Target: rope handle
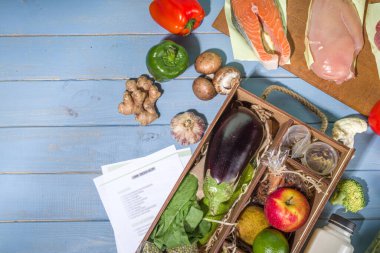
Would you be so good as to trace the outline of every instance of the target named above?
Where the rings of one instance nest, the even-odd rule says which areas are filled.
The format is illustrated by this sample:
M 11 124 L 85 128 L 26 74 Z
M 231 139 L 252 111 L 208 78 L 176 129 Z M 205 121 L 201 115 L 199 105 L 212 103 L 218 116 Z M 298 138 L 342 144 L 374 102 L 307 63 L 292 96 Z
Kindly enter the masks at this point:
M 324 132 L 327 130 L 328 124 L 328 119 L 326 115 L 313 104 L 303 97 L 297 93 L 287 88 L 280 86 L 276 85 L 272 85 L 266 88 L 261 96 L 264 100 L 266 100 L 270 93 L 274 91 L 278 91 L 288 95 L 297 100 L 298 101 L 312 112 L 316 114 L 321 120 L 321 124 L 320 131 Z

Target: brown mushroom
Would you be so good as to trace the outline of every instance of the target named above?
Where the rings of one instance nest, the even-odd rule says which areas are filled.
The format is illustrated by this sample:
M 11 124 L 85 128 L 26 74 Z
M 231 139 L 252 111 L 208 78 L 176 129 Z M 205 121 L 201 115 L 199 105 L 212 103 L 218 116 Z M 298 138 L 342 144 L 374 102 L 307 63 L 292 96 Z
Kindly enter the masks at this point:
M 199 77 L 194 80 L 192 88 L 195 95 L 197 97 L 202 100 L 210 100 L 216 96 L 217 94 L 216 90 L 215 90 L 214 86 L 210 80 L 206 78 L 202 77 Z
M 210 51 L 206 51 L 201 54 L 196 58 L 195 65 L 195 70 L 199 73 L 207 75 L 215 73 L 221 66 L 222 64 L 222 60 L 221 56 L 216 53 Z
M 213 79 L 213 83 L 216 90 L 219 94 L 221 94 L 225 95 L 230 93 L 230 92 L 235 86 L 240 84 L 241 78 L 241 74 L 239 70 L 233 67 L 228 66 L 224 67 L 223 67 L 217 71 Z

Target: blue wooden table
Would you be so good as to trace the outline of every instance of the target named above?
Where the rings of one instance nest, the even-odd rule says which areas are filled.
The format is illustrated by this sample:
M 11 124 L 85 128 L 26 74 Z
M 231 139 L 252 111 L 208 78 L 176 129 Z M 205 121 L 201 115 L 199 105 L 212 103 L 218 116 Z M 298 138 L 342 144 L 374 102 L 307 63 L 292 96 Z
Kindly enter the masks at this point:
M 172 38 L 150 18 L 148 10 L 149 0 L 96 0 L 88 1 L 0 0 L 0 222 L 0 253 L 116 253 L 113 232 L 92 180 L 100 174 L 100 165 L 126 160 L 145 155 L 175 143 L 170 135 L 169 126 L 170 119 L 177 113 L 193 109 L 203 114 L 210 123 L 226 97 L 218 96 L 210 102 L 199 101 L 192 93 L 192 81 L 197 75 L 192 66 L 178 79 L 162 84 L 163 94 L 157 105 L 162 116 L 150 126 L 142 127 L 132 118 L 117 113 L 117 105 L 121 101 L 126 79 L 146 73 L 145 56 L 150 47 L 165 38 Z M 225 1 L 204 1 L 202 3 L 207 13 L 204 23 L 194 34 L 186 38 L 175 38 L 190 51 L 192 61 L 202 51 L 213 48 L 221 50 L 227 63 L 237 66 L 245 72 L 244 87 L 256 94 L 260 94 L 264 88 L 273 83 L 288 87 L 298 92 L 321 108 L 328 116 L 331 124 L 339 118 L 358 113 L 282 69 L 268 72 L 259 64 L 252 62 L 234 62 L 228 38 L 210 26 Z M 352 242 L 359 253 L 364 251 L 380 227 L 380 138 L 370 130 L 356 138 L 357 155 L 348 167 L 345 176 L 358 178 L 368 186 L 369 205 L 357 214 L 344 213 L 343 209 L 328 205 L 322 215 L 318 225 L 324 225 L 331 212 L 336 212 L 355 221 L 359 225 Z M 269 101 L 315 127 L 319 127 L 319 120 L 296 102 L 283 95 L 272 94 Z

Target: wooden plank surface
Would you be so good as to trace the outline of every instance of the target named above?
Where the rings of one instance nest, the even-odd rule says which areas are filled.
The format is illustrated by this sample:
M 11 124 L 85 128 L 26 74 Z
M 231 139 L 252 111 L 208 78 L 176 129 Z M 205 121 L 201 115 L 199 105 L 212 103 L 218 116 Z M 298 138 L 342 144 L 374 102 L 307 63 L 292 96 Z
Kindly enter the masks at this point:
M 154 22 L 149 13 L 149 9 L 150 0 L 115 0 L 111 1 L 95 0 L 90 2 L 84 1 L 68 0 L 59 2 L 39 0 L 27 1 L 29 0 L 20 1 L 4 0 L 0 2 L 0 34 L 7 36 L 22 36 L 26 35 L 30 36 L 57 35 L 72 35 L 76 36 L 91 35 L 134 34 L 167 34 L 167 31 L 162 28 Z M 202 25 L 194 33 L 220 33 L 210 26 L 223 5 L 223 1 L 199 0 L 204 8 L 207 16 Z
M 3 252 L 31 253 L 29 252 L 48 253 L 65 253 L 69 252 L 76 253 L 115 253 L 116 251 L 111 225 L 107 222 L 103 221 L 97 222 L 49 222 L 43 223 L 39 222 L 23 223 L 0 223 L 0 236 L 3 240 L 0 243 Z M 364 252 L 377 233 L 380 226 L 380 220 L 354 220 L 358 227 L 353 237 L 353 244 L 356 245 L 355 252 Z M 320 220 L 316 226 L 321 227 L 326 224 L 326 220 Z M 10 243 L 17 237 L 19 243 L 15 244 Z M 28 247 L 23 247 L 28 244 Z
M 2 207 L 0 211 L 1 222 L 22 220 L 26 221 L 75 220 L 108 220 L 106 213 L 101 203 L 93 179 L 99 174 L 76 174 L 36 175 L 27 174 L 23 175 L 1 175 L 0 180 L 0 195 L 2 202 Z
M 288 35 L 290 43 L 292 46 L 291 64 L 282 66 L 287 70 L 330 95 L 365 115 L 369 115 L 371 109 L 380 98 L 380 78 L 377 69 L 374 54 L 373 56 L 366 32 L 364 31 L 365 44 L 363 49 L 360 53 L 357 60 L 357 74 L 356 78 L 349 80 L 340 85 L 322 79 L 316 76 L 312 71 L 307 68 L 306 62 L 304 57 L 305 47 L 304 40 L 310 0 L 306 1 L 289 0 L 287 9 L 288 23 Z M 225 19 L 224 8 L 218 16 L 213 25 L 219 30 L 228 35 L 227 23 Z M 379 0 L 368 1 L 371 2 L 380 2 Z
M 202 34 L 202 44 L 196 35 L 191 35 L 187 37 L 181 37 L 158 35 L 149 35 L 135 34 L 127 36 L 62 36 L 12 37 L 0 37 L 0 54 L 4 60 L 0 64 L 0 80 L 4 81 L 21 80 L 53 80 L 120 79 L 125 79 L 147 73 L 146 63 L 146 55 L 150 48 L 164 39 L 172 39 L 185 47 L 189 53 L 191 64 L 195 61 L 195 57 L 201 52 L 213 48 L 219 49 L 226 63 L 233 61 L 232 51 L 229 42 L 229 38 L 222 34 Z M 245 63 L 246 75 L 252 77 L 260 76 L 283 77 L 295 77 L 283 68 L 269 73 L 257 62 Z M 180 78 L 193 78 L 199 76 L 191 66 Z M 239 68 L 244 70 L 242 64 L 236 63 Z M 35 45 L 31 51 L 30 45 Z
M 33 252 L 44 253 L 105 253 L 116 253 L 116 247 L 112 227 L 108 221 L 99 221 L 95 222 L 42 222 L 14 223 L 0 223 L 0 248 L 2 253 L 29 253 Z M 13 242 L 17 237 L 17 243 Z
M 104 210 L 92 179 L 101 174 L 42 174 L 38 175 L 28 174 L 22 175 L 1 175 L 0 180 L 0 197 L 2 201 L 2 207 L 0 211 L 1 222 L 27 221 L 39 221 L 43 222 L 52 221 L 73 221 L 87 220 L 91 221 L 102 220 L 107 220 L 107 216 Z M 354 177 L 368 185 L 369 202 L 367 207 L 356 214 L 349 213 L 345 213 L 343 208 L 327 205 L 321 217 L 325 219 L 335 212 L 347 218 L 354 219 L 373 219 L 380 220 L 380 198 L 375 196 L 380 190 L 380 184 L 378 184 L 378 171 L 346 171 L 344 177 Z
M 50 127 L 46 128 L 42 127 L 36 128 L 0 128 L 0 146 L 1 172 L 25 172 L 46 173 L 69 172 L 99 172 L 101 165 L 113 163 L 147 155 L 168 146 L 177 143 L 171 138 L 169 125 L 163 125 L 159 126 L 135 127 L 132 126 L 98 127 Z M 14 150 L 20 150 L 20 152 L 14 152 Z
M 112 228 L 109 222 L 103 221 L 97 222 L 54 222 L 8 223 L 0 223 L 0 236 L 3 240 L 0 243 L 2 249 L 6 252 L 28 253 L 32 252 L 47 253 L 55 252 L 56 253 L 65 253 L 69 252 L 76 253 L 112 253 L 116 252 L 114 241 Z M 358 227 L 353 236 L 353 244 L 356 245 L 355 252 L 364 252 L 375 236 L 380 226 L 380 220 L 354 220 Z M 326 224 L 326 220 L 320 220 L 315 227 L 322 227 Z M 15 244 L 9 243 L 17 236 L 19 243 Z M 24 245 L 30 246 L 25 249 Z
M 99 172 L 102 165 L 126 160 L 147 155 L 164 147 L 175 144 L 178 148 L 182 147 L 172 139 L 170 132 L 170 126 L 166 124 L 143 127 L 125 126 L 91 127 L 42 127 L 0 128 L 0 158 L 1 162 L 0 173 L 40 173 Z M 380 163 L 379 158 L 380 143 L 370 130 L 356 137 L 356 156 L 348 166 L 347 170 L 369 171 L 379 171 Z M 318 128 L 319 124 L 310 125 Z M 196 145 L 190 147 L 195 150 Z
M 180 111 L 195 109 L 204 115 L 208 122 L 212 120 L 224 99 L 222 95 L 209 102 L 202 102 L 195 98 L 191 90 L 192 81 L 198 75 L 192 67 L 176 80 L 162 84 L 163 95 L 158 104 L 161 118 L 148 127 L 139 127 L 131 117 L 125 117 L 117 113 L 116 106 L 120 101 L 126 78 L 146 73 L 145 56 L 148 49 L 161 40 L 168 37 L 167 32 L 152 21 L 147 10 L 150 0 L 81 1 L 5 0 L 0 2 L 0 198 L 2 202 L 0 210 L 0 253 L 85 253 L 89 252 L 116 253 L 112 229 L 96 191 L 92 179 L 100 174 L 100 165 L 145 155 L 174 143 L 169 133 L 169 123 L 172 116 Z M 324 211 L 321 224 L 334 210 L 362 225 L 352 239 L 357 252 L 362 252 L 380 226 L 380 204 L 378 199 L 380 167 L 379 160 L 380 140 L 370 131 L 357 137 L 357 156 L 351 162 L 346 175 L 364 179 L 368 185 L 370 205 L 357 216 L 352 216 L 329 206 Z M 245 72 L 244 76 L 253 77 L 244 81 L 244 87 L 256 94 L 261 94 L 264 88 L 272 83 L 283 85 L 297 91 L 313 102 L 327 114 L 331 124 L 341 117 L 357 114 L 356 112 L 283 69 L 272 72 L 267 71 L 258 63 L 238 62 L 233 64 Z M 200 51 L 212 48 L 219 50 L 227 63 L 233 60 L 228 38 L 210 26 L 225 1 L 200 0 L 207 13 L 205 21 L 195 34 L 187 38 L 177 39 L 187 47 L 193 60 Z M 320 120 L 290 98 L 277 93 L 270 96 L 268 101 L 317 128 Z
M 89 81 L 46 81 L 42 82 L 34 81 L 1 82 L 0 99 L 1 103 L 0 110 L 0 127 L 43 126 L 58 126 L 121 125 L 139 125 L 131 116 L 123 116 L 117 112 L 117 106 L 121 101 L 125 86 L 125 80 L 93 80 Z M 161 84 L 163 94 L 157 103 L 161 117 L 152 124 L 168 124 L 173 116 L 179 112 L 191 109 L 199 111 L 208 119 L 212 119 L 215 115 L 224 100 L 225 96 L 220 95 L 210 101 L 202 101 L 195 97 L 192 91 L 193 79 L 187 80 L 175 80 L 171 82 Z M 331 123 L 347 115 L 356 114 L 355 111 L 317 89 L 306 85 L 303 81 L 297 78 L 251 78 L 243 81 L 243 87 L 260 96 L 264 89 L 272 84 L 278 84 L 297 91 L 312 102 L 317 104 L 322 99 L 327 102 L 318 106 L 326 113 Z M 317 118 L 296 101 L 279 93 L 275 92 L 268 97 L 270 102 L 292 114 L 307 123 L 316 123 L 321 121 Z M 40 96 L 45 93 L 50 96 Z M 26 100 L 28 105 L 26 110 Z
M 4 101 L 0 109 L 0 126 L 6 127 L 17 126 L 59 126 L 102 125 L 106 126 L 119 125 L 140 125 L 132 116 L 125 116 L 119 113 L 117 109 L 125 90 L 125 80 L 100 80 L 96 81 L 59 81 L 55 82 L 51 81 L 39 82 L 5 82 L 1 83 L 2 90 L 0 93 L 0 99 Z M 213 118 L 226 96 L 219 96 L 209 102 L 201 101 L 195 97 L 192 91 L 192 84 L 193 80 L 177 80 L 174 82 L 160 84 L 163 91 L 162 96 L 157 103 L 157 107 L 160 113 L 161 117 L 152 123 L 156 125 L 168 124 L 173 116 L 180 112 L 191 109 L 196 110 L 201 110 L 206 118 Z M 15 103 L 16 100 L 24 101 L 28 100 L 30 102 L 27 111 L 24 103 Z M 40 97 L 44 93 L 51 94 L 48 96 Z M 207 105 L 208 110 L 204 110 Z

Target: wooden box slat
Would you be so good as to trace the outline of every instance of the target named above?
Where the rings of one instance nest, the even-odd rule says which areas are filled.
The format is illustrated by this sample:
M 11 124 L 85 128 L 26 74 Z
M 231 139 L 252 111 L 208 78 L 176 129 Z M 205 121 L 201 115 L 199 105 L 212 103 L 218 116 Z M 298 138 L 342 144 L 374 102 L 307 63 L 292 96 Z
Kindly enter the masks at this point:
M 185 176 L 192 170 L 194 166 L 202 157 L 202 150 L 207 144 L 216 125 L 219 121 L 230 109 L 233 101 L 237 100 L 256 104 L 272 113 L 272 121 L 280 126 L 277 128 L 272 126 L 272 138 L 274 138 L 270 148 L 274 148 L 278 147 L 287 129 L 293 124 L 299 124 L 307 126 L 310 130 L 313 137 L 330 145 L 337 150 L 340 156 L 336 167 L 330 178 L 323 179 L 323 188 L 324 192 L 316 194 L 313 201 L 312 208 L 309 218 L 306 224 L 295 232 L 293 242 L 291 245 L 291 253 L 298 253 L 302 248 L 325 206 L 343 173 L 354 152 L 354 149 L 350 149 L 330 138 L 322 132 L 310 127 L 304 123 L 278 108 L 240 87 L 235 87 L 231 93 L 227 98 L 208 129 L 180 177 L 165 202 L 159 213 L 152 224 L 143 241 L 146 241 L 156 225 L 162 213 L 165 209 Z M 261 165 L 256 170 L 255 176 L 248 188 L 247 192 L 243 195 L 238 203 L 233 208 L 228 222 L 235 223 L 246 203 L 255 189 L 266 170 L 265 166 Z M 231 228 L 223 226 L 218 236 L 218 240 L 213 246 L 210 252 L 219 252 L 222 246 L 224 241 L 230 232 Z M 322 177 L 311 172 L 302 165 L 296 161 L 288 159 L 288 164 L 295 169 L 302 170 L 305 174 L 310 175 L 315 178 Z

